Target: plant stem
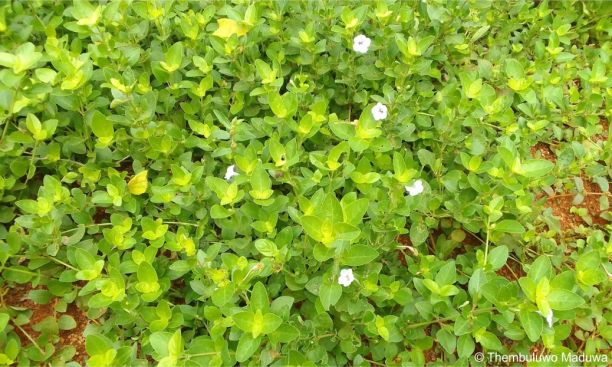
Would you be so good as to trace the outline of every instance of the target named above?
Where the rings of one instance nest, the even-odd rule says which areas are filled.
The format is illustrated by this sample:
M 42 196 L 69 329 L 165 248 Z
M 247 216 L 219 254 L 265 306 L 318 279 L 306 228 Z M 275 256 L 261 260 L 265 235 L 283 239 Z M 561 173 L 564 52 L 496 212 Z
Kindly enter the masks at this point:
M 26 337 L 39 351 L 40 353 L 44 355 L 45 354 L 41 347 L 38 344 L 22 327 L 16 324 L 14 324 Z
M 181 222 L 168 221 L 164 221 L 164 224 L 169 224 L 182 225 L 189 226 L 198 227 L 199 225 L 195 223 Z
M 427 326 L 431 324 L 447 321 L 456 319 L 457 316 L 451 316 L 453 317 L 439 318 L 441 319 L 432 320 L 415 324 L 408 325 L 406 328 L 408 329 L 412 329 L 424 326 Z M 488 308 L 478 309 L 471 313 L 474 315 L 489 312 L 496 309 L 497 308 L 491 307 Z
M 80 225 L 78 226 L 61 232 L 61 234 L 65 234 L 79 229 L 80 227 L 87 228 L 102 226 L 110 226 L 114 224 L 110 223 L 92 223 L 94 224 Z
M 487 262 L 489 246 L 490 230 L 490 218 L 487 219 L 487 224 L 486 229 L 487 227 L 485 246 L 484 265 L 485 267 L 487 263 Z
M 25 274 L 34 275 L 32 276 L 40 275 L 37 273 L 20 269 L 16 269 L 11 267 L 7 268 L 5 266 L 1 266 L 3 267 L 0 267 L 0 272 L 7 270 L 13 271 Z
M 379 366 L 381 366 L 385 367 L 386 365 L 386 364 L 378 362 L 364 358 L 364 360 L 371 364 Z
M 188 359 L 189 359 L 193 357 L 207 356 L 216 355 L 217 355 L 221 352 L 206 352 L 206 353 L 188 354 L 185 355 L 181 358 Z
M 26 177 L 25 183 L 27 183 L 28 182 L 30 178 L 29 175 L 29 170 L 33 167 L 31 166 L 35 166 L 34 161 L 35 163 L 35 151 L 38 145 L 38 140 L 36 140 L 32 149 L 32 155 L 30 161 L 28 172 L 28 174 Z
M 79 271 L 77 268 L 54 257 L 50 256 L 45 256 L 45 258 L 49 259 L 72 270 Z
M 336 336 L 336 334 L 334 333 L 330 333 L 328 334 L 324 334 L 316 337 L 315 340 L 316 341 L 317 341 L 324 338 L 329 337 Z

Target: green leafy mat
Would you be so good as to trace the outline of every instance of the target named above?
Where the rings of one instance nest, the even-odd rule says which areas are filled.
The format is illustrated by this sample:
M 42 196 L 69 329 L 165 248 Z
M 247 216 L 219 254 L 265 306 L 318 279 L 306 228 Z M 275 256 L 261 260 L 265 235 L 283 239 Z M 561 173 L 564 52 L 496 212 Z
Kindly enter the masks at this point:
M 91 366 L 446 366 L 491 365 L 491 355 L 572 355 L 594 358 L 588 365 L 607 365 L 612 339 L 611 257 L 609 190 L 611 151 L 608 139 L 611 12 L 610 2 L 580 1 L 202 1 L 2 1 L 0 7 L 0 365 Z

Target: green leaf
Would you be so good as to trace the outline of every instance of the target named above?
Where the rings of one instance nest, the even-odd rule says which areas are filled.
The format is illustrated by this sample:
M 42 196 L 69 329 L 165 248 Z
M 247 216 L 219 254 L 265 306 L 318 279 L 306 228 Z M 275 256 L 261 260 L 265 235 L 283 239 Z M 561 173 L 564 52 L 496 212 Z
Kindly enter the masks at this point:
M 247 361 L 258 349 L 262 341 L 262 337 L 253 338 L 249 333 L 243 333 L 238 341 L 236 352 L 236 361 L 240 363 Z
M 456 280 L 456 267 L 455 262 L 451 260 L 441 267 L 437 273 L 435 279 L 435 281 L 439 286 L 450 285 L 454 284 Z
M 547 160 L 528 160 L 521 164 L 520 174 L 526 177 L 531 178 L 539 178 L 544 176 L 548 174 L 555 167 L 554 163 Z
M 453 334 L 448 331 L 444 329 L 440 329 L 436 334 L 436 338 L 437 340 L 447 353 L 452 354 L 454 353 L 456 346 L 457 339 L 456 338 Z
M 500 221 L 496 223 L 493 228 L 495 231 L 514 234 L 521 234 L 525 232 L 525 228 L 519 221 L 506 219 Z
M 147 178 L 148 172 L 149 171 L 145 170 L 140 172 L 134 176 L 130 179 L 127 186 L 129 192 L 133 195 L 140 195 L 146 192 L 148 187 L 148 183 Z
M 315 240 L 319 242 L 323 242 L 323 235 L 322 230 L 323 222 L 318 217 L 312 216 L 303 216 L 301 219 L 301 223 L 303 228 L 306 233 Z
M 95 257 L 88 252 L 80 248 L 75 251 L 75 259 L 78 266 L 80 270 L 76 275 L 77 279 L 84 280 L 92 280 L 98 277 L 104 265 L 104 260 L 98 260 L 96 261 Z
M 509 78 L 517 79 L 521 79 L 525 76 L 524 69 L 521 63 L 515 59 L 510 58 L 505 60 L 506 64 L 505 71 Z
M 180 329 L 177 329 L 168 342 L 168 354 L 172 359 L 177 360 L 182 355 L 183 347 L 183 343 Z
M 480 294 L 482 287 L 486 284 L 487 280 L 487 276 L 483 270 L 479 268 L 475 270 L 471 277 L 468 283 L 468 290 L 470 294 L 475 299 L 479 293 Z
M 356 244 L 349 247 L 341 258 L 341 263 L 346 265 L 353 266 L 360 266 L 365 265 L 371 262 L 378 257 L 378 251 L 370 246 L 366 245 L 360 245 Z
M 552 289 L 548 295 L 548 302 L 553 310 L 565 311 L 574 309 L 584 304 L 585 302 L 583 298 L 579 296 L 575 293 L 567 290 L 561 289 Z
M 270 339 L 276 342 L 287 343 L 291 342 L 295 340 L 300 336 L 300 332 L 298 328 L 294 326 L 284 323 L 277 330 L 270 334 Z
M 43 129 L 42 131 L 42 126 L 40 121 L 34 114 L 28 113 L 27 117 L 26 118 L 26 126 L 36 140 L 43 140 L 47 136 L 46 135 Z
M 542 255 L 536 259 L 531 265 L 528 272 L 528 276 L 533 282 L 538 283 L 542 277 L 548 278 L 552 278 L 552 265 L 550 260 L 548 256 Z
M 475 349 L 475 344 L 473 340 L 471 335 L 467 334 L 459 337 L 457 341 L 457 352 L 460 358 L 464 358 L 468 357 L 472 355 Z
M 410 231 L 410 237 L 411 243 L 415 246 L 421 244 L 425 242 L 429 236 L 429 231 L 426 225 L 416 222 L 411 224 Z
M 519 311 L 519 319 L 524 330 L 528 337 L 531 342 L 535 342 L 539 339 L 541 334 L 543 330 L 543 319 L 540 315 L 535 312 L 524 310 Z
M 272 313 L 267 313 L 263 314 L 261 310 L 257 309 L 255 312 L 249 311 L 244 311 L 231 316 L 234 322 L 241 330 L 251 333 L 253 338 L 256 338 L 260 335 L 266 335 L 275 331 L 282 323 L 282 319 L 278 316 Z
M 99 140 L 102 145 L 106 146 L 112 142 L 114 135 L 114 130 L 112 122 L 108 119 L 103 114 L 98 111 L 94 111 L 92 115 L 91 122 L 92 131 Z
M 273 241 L 266 239 L 259 239 L 254 242 L 256 248 L 262 255 L 266 256 L 271 257 L 275 256 L 278 252 L 278 249 L 276 245 Z
M 137 276 L 139 281 L 136 285 L 137 290 L 142 293 L 153 293 L 158 291 L 160 287 L 158 280 L 158 276 L 154 268 L 147 261 L 142 261 L 139 266 L 137 272 Z
M 6 327 L 10 318 L 8 314 L 6 313 L 0 313 L 0 331 L 3 331 Z
M 494 334 L 490 332 L 486 331 L 477 339 L 480 344 L 485 348 L 498 351 L 502 351 L 503 347 L 498 337 Z
M 142 233 L 142 237 L 151 241 L 155 240 L 164 236 L 166 233 L 169 227 L 167 224 L 163 224 L 162 218 L 155 220 L 149 217 L 144 217 L 141 221 Z
M 215 305 L 219 307 L 222 307 L 229 303 L 234 296 L 235 292 L 235 287 L 233 283 L 229 283 L 224 286 L 216 289 L 212 295 L 212 300 Z
M 263 312 L 267 312 L 269 305 L 269 301 L 267 292 L 265 286 L 261 282 L 257 282 L 253 287 L 251 294 L 250 301 L 249 307 L 250 306 L 252 310 L 260 310 Z
M 490 251 L 488 257 L 488 261 L 491 266 L 491 270 L 496 270 L 504 266 L 506 262 L 509 255 L 508 248 L 504 245 L 495 248 Z
M 77 326 L 76 322 L 72 316 L 68 315 L 62 315 L 58 320 L 58 326 L 60 330 L 69 330 L 73 329 Z
M 184 51 L 182 42 L 177 42 L 170 47 L 165 55 L 165 60 L 160 63 L 165 70 L 169 72 L 173 72 L 177 70 L 181 65 L 183 57 Z
M 269 334 L 277 330 L 282 323 L 282 319 L 280 317 L 273 313 L 266 313 L 263 318 L 263 325 L 262 330 L 265 335 Z
M 323 307 L 326 311 L 330 309 L 330 307 L 336 304 L 340 298 L 342 294 L 342 288 L 339 284 L 333 283 L 331 284 L 327 282 L 323 282 L 320 286 L 319 291 L 319 298 Z
M 537 307 L 541 314 L 546 315 L 550 312 L 550 306 L 548 297 L 550 293 L 550 284 L 547 278 L 541 278 L 539 282 L 537 283 L 535 293 L 535 299 Z
M 345 222 L 352 225 L 358 225 L 367 211 L 369 204 L 369 199 L 362 198 L 351 202 L 342 206 L 343 217 Z
M 0 58 L 0 65 L 12 68 L 15 74 L 19 74 L 25 71 L 34 67 L 36 63 L 40 60 L 43 55 L 42 53 L 35 51 L 35 45 L 29 42 L 20 45 L 15 51 L 14 55 L 9 54 L 5 53 L 1 53 Z
M 298 103 L 297 96 L 290 92 L 288 92 L 281 96 L 276 93 L 272 93 L 268 96 L 269 102 L 270 107 L 275 116 L 279 118 L 288 118 L 292 117 L 295 113 L 297 109 Z
M 271 190 L 271 180 L 268 174 L 261 163 L 259 162 L 252 173 L 250 179 L 252 190 L 248 192 L 254 199 L 261 200 L 265 200 L 271 197 L 273 193 L 273 190 Z
M 169 355 L 169 351 L 168 349 L 170 340 L 174 334 L 167 332 L 154 332 L 149 336 L 149 341 L 152 347 L 160 356 L 165 357 Z
M 325 196 L 325 198 L 320 207 L 317 211 L 318 217 L 324 222 L 335 224 L 339 223 L 343 221 L 343 210 L 340 202 L 337 198 L 335 194 L 330 193 Z
M 271 69 L 269 65 L 260 59 L 256 59 L 255 62 L 256 69 L 260 78 L 262 79 L 262 84 L 269 84 L 273 82 L 276 78 L 276 73 Z
M 246 332 L 250 332 L 257 328 L 257 335 L 261 334 L 261 325 L 256 327 L 255 324 L 255 313 L 251 311 L 244 311 L 233 315 L 232 318 L 233 322 L 235 323 L 237 327 Z M 262 320 L 259 321 L 262 322 Z M 260 314 L 261 316 L 261 311 Z
M 479 94 L 482 89 L 482 78 L 481 80 L 480 78 L 475 80 L 470 83 L 467 89 L 466 94 L 468 98 L 477 98 Z

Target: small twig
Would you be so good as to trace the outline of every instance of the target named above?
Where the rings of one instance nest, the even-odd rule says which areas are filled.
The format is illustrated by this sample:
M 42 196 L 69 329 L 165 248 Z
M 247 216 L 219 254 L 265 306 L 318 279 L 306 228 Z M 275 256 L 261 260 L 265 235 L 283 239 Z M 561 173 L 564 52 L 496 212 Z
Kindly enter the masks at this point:
M 379 366 L 381 366 L 386 367 L 387 365 L 383 363 L 378 362 L 364 358 L 363 359 L 369 363 Z
M 585 196 L 592 195 L 610 195 L 610 193 L 608 192 L 585 192 L 583 193 L 578 193 L 558 194 L 550 196 L 547 197 L 551 199 L 552 199 L 560 197 L 569 197 L 576 196 L 580 194 L 581 194 Z
M 401 246 L 399 246 L 395 247 L 405 254 L 404 255 L 406 254 L 402 251 L 401 250 L 404 249 L 406 249 L 412 252 L 414 256 L 418 256 L 419 254 L 418 250 L 415 248 L 411 246 L 405 245 Z
M 433 237 L 433 234 L 431 233 L 430 232 L 429 237 L 430 240 L 433 253 L 436 253 L 437 249 L 436 251 L 435 241 Z

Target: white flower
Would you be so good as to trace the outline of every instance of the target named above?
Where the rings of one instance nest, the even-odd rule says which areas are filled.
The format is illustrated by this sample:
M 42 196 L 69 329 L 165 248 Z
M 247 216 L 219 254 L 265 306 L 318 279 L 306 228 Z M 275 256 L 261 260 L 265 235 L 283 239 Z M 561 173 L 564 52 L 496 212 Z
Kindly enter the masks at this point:
M 230 180 L 235 176 L 239 175 L 237 174 L 239 173 L 235 172 L 235 165 L 232 165 L 228 167 L 227 168 L 224 178 L 229 181 Z
M 545 318 L 549 327 L 552 328 L 553 326 L 553 312 L 550 308 L 549 311 Z M 544 316 L 538 309 L 537 313 L 543 316 Z
M 340 275 L 338 279 L 338 283 L 343 286 L 346 287 L 350 286 L 353 281 L 355 280 L 352 269 L 342 269 L 340 273 Z
M 424 190 L 424 188 L 422 180 L 418 179 L 411 185 L 405 186 L 405 189 L 407 193 L 411 196 L 415 196 L 421 194 Z
M 371 111 L 373 116 L 376 121 L 384 120 L 387 116 L 388 111 L 386 106 L 385 105 L 381 103 L 377 103 L 372 109 Z
M 366 54 L 371 44 L 371 39 L 370 39 L 364 35 L 359 35 L 354 38 L 353 43 L 353 50 L 359 53 Z

